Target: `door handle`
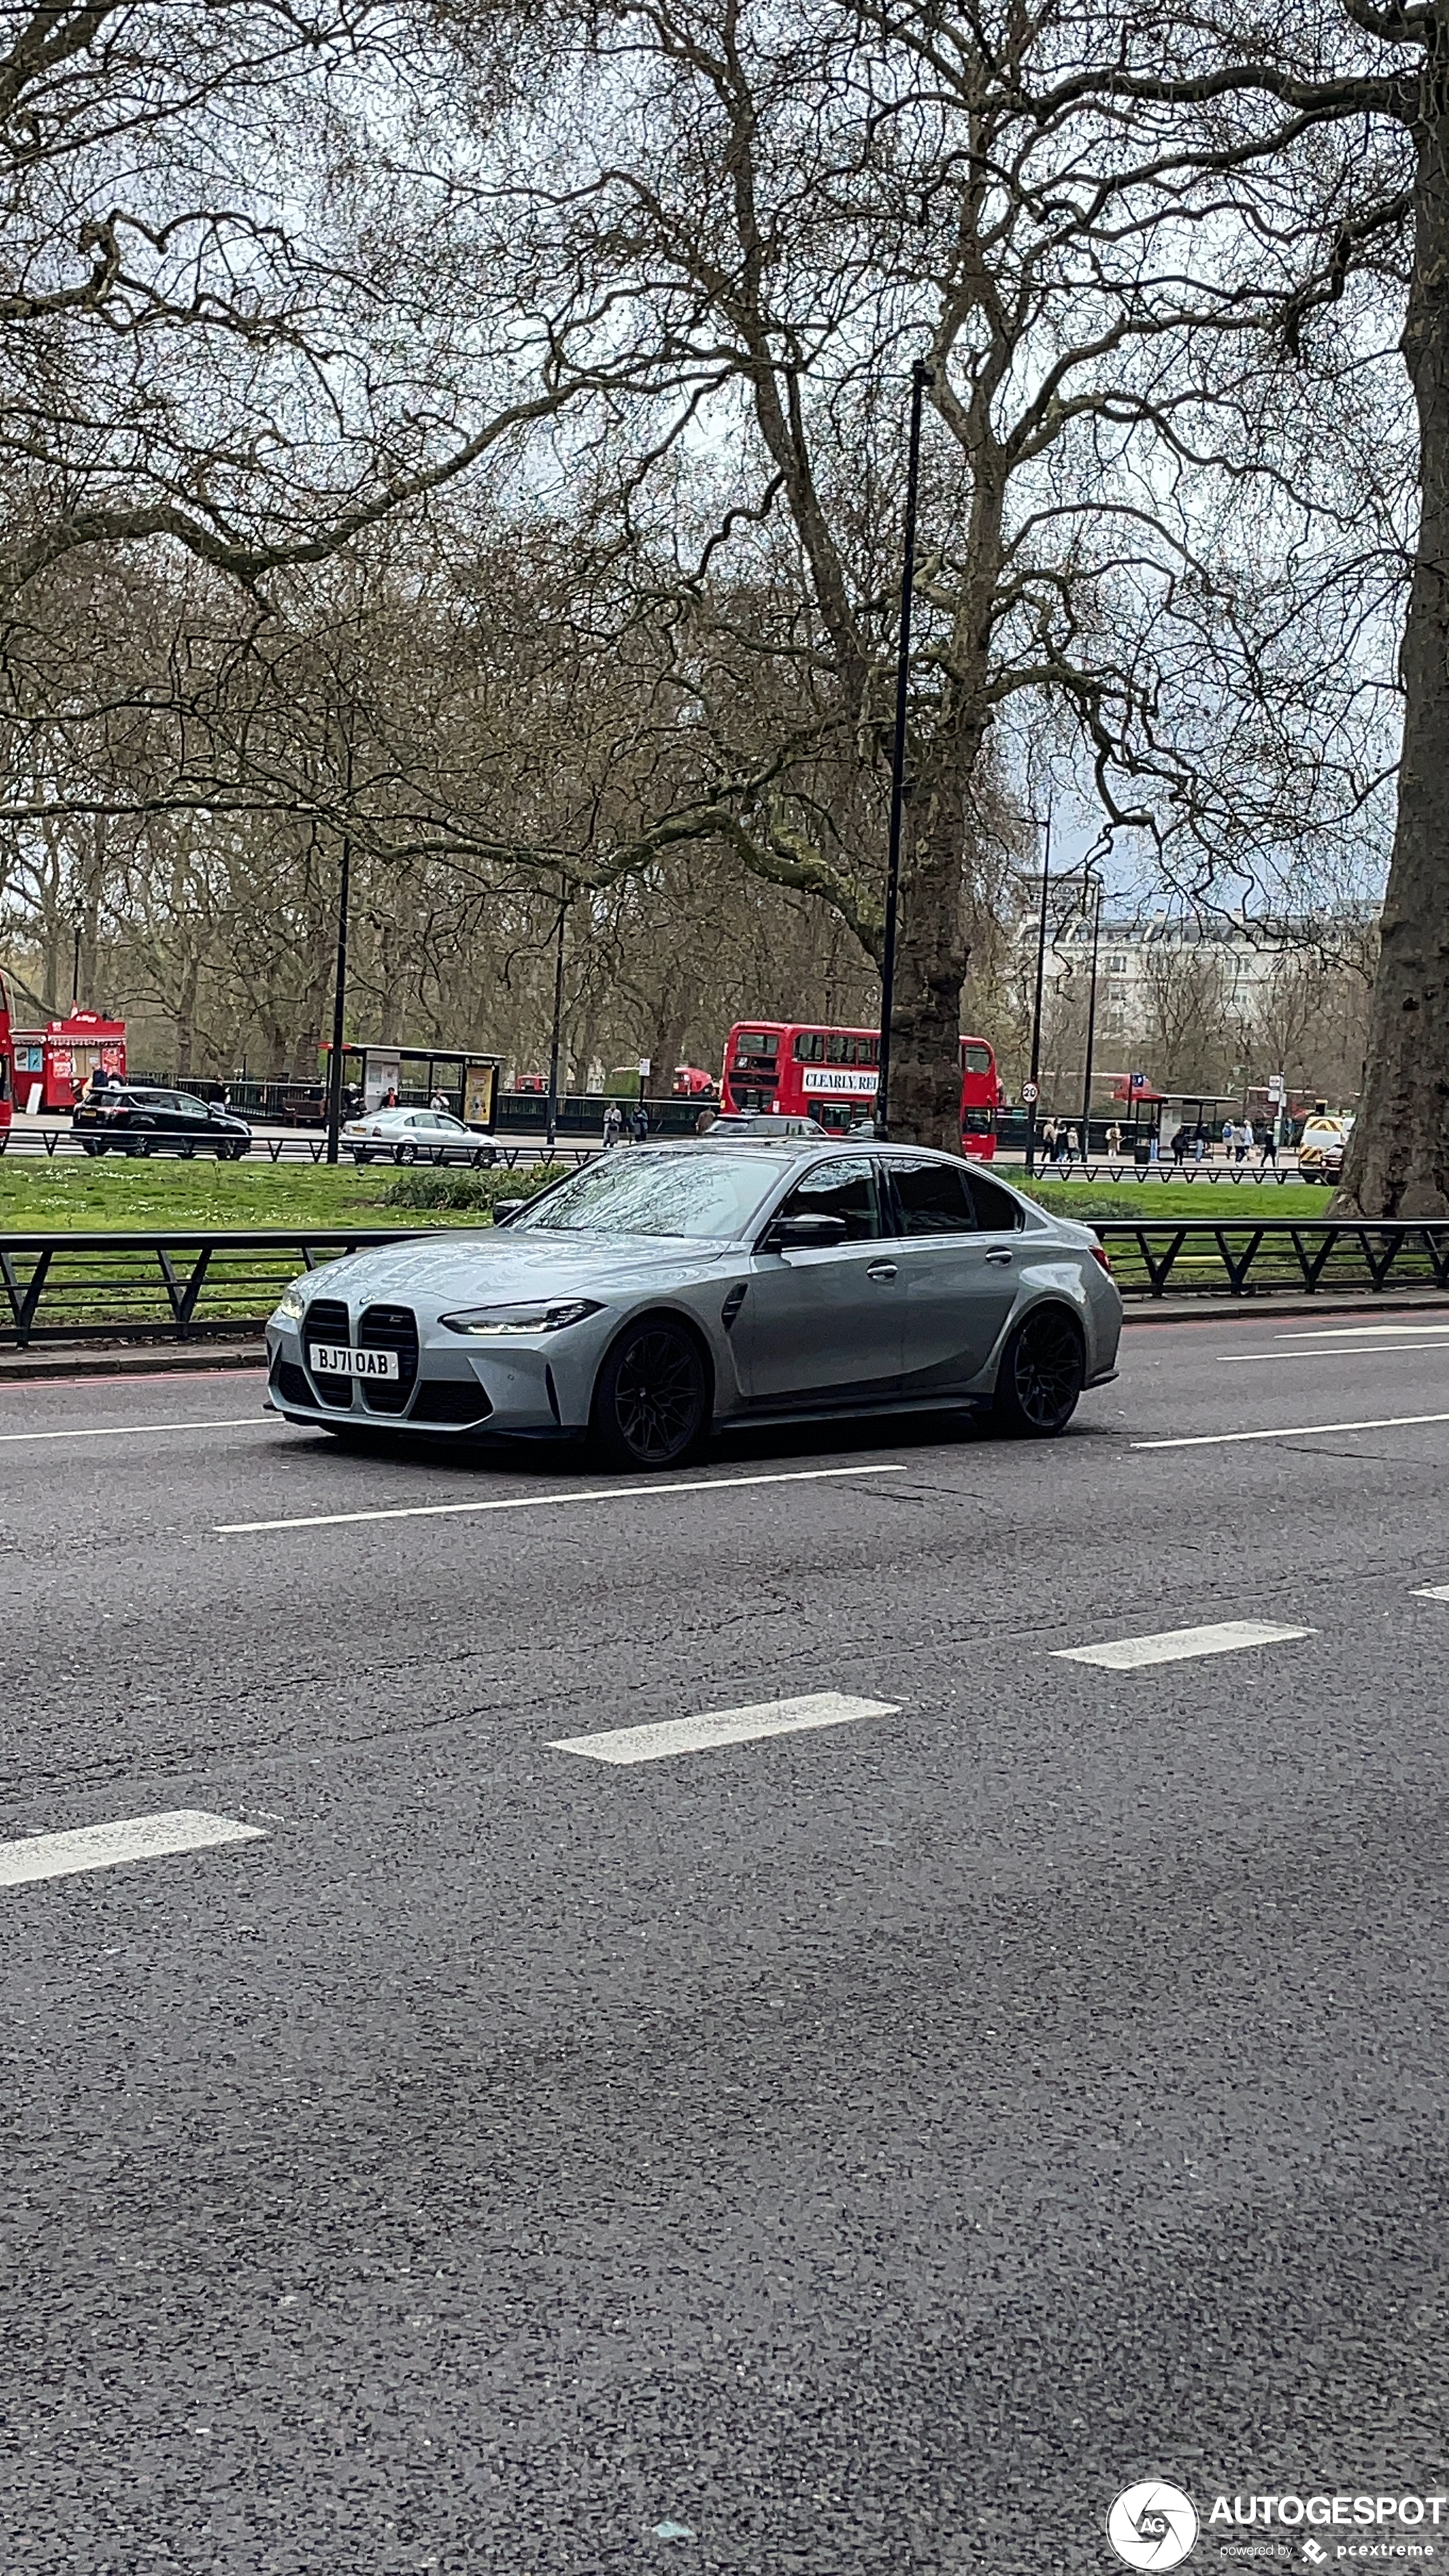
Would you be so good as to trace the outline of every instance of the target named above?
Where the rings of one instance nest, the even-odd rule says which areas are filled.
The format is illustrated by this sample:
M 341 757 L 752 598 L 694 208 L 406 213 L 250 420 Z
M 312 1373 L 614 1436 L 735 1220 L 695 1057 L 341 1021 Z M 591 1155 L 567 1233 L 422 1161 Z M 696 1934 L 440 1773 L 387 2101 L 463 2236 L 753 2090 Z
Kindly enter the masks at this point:
M 1008 1248 L 989 1250 L 985 1256 L 985 1261 L 990 1264 L 998 1266 L 1009 1266 L 1013 1257 L 1012 1253 Z
M 884 1283 L 896 1279 L 898 1265 L 892 1262 L 877 1262 L 869 1266 L 866 1276 L 873 1281 Z

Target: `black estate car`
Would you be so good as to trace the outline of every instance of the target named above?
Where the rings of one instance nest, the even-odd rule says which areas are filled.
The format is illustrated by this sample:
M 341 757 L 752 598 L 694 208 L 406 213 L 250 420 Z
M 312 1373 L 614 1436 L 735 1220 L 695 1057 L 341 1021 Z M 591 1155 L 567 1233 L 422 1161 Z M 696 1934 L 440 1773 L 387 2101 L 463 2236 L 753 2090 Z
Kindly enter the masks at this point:
M 72 1123 L 87 1153 L 94 1156 L 111 1151 L 136 1157 L 171 1151 L 189 1158 L 199 1152 L 213 1152 L 219 1160 L 240 1159 L 249 1153 L 252 1139 L 250 1125 L 215 1101 L 208 1103 L 188 1093 L 158 1087 L 127 1085 L 110 1087 L 75 1104 Z

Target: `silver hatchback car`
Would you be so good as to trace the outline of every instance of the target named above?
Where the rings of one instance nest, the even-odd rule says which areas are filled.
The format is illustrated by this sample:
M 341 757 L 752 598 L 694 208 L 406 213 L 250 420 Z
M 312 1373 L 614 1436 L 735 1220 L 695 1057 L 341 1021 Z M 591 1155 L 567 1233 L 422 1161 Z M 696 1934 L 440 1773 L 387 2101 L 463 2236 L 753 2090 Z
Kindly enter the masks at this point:
M 1009 1434 L 1050 1437 L 1066 1429 L 1083 1389 L 1113 1377 L 1123 1308 L 1098 1239 L 961 1160 L 911 1147 L 706 1140 L 609 1154 L 526 1203 L 503 1203 L 494 1229 L 431 1235 L 348 1256 L 293 1282 L 268 1325 L 270 1404 L 297 1425 L 551 1441 L 588 1438 L 613 1465 L 643 1470 L 678 1466 L 697 1454 L 714 1428 L 945 1408 L 983 1413 Z

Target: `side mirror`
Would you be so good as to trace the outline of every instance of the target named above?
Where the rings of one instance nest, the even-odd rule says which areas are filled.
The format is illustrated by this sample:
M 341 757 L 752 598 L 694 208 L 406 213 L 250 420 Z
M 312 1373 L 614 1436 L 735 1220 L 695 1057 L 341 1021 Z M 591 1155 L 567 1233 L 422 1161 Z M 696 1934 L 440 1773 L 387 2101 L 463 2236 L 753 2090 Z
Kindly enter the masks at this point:
M 493 1203 L 493 1222 L 495 1226 L 505 1224 L 520 1213 L 528 1203 L 525 1199 L 499 1199 Z
M 777 1218 L 767 1229 L 758 1248 L 769 1251 L 782 1251 L 790 1249 L 829 1249 L 842 1242 L 847 1231 L 844 1219 L 826 1214 L 803 1214 Z

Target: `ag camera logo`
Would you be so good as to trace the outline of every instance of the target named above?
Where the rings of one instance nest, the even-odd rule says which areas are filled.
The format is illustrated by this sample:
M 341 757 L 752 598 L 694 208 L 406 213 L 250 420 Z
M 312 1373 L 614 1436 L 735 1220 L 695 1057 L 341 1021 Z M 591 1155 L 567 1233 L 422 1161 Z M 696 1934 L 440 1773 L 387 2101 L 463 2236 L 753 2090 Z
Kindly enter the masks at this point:
M 1133 2569 L 1163 2571 L 1177 2568 L 1191 2554 L 1199 2534 L 1199 2518 L 1191 2499 L 1179 2488 L 1156 2479 L 1130 2486 L 1116 2497 L 1107 2516 L 1107 2538 L 1120 2562 Z

